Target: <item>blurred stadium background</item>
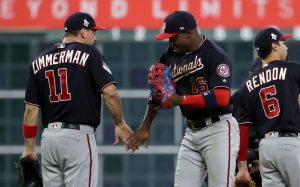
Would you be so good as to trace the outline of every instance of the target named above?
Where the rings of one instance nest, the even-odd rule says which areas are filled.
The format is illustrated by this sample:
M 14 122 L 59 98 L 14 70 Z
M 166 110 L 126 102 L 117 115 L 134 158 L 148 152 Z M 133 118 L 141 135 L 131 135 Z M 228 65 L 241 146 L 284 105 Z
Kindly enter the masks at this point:
M 7 187 L 18 187 L 18 180 L 15 171 L 14 160 L 22 153 L 23 141 L 21 126 L 24 109 L 23 99 L 29 65 L 34 57 L 51 45 L 61 41 L 63 34 L 63 22 L 68 15 L 75 11 L 81 11 L 88 12 L 94 16 L 98 24 L 106 26 L 111 30 L 97 33 L 98 41 L 95 45 L 103 52 L 118 84 L 118 88 L 123 101 L 126 120 L 133 129 L 137 128 L 144 114 L 148 94 L 147 87 L 147 70 L 151 64 L 157 61 L 162 51 L 168 46 L 167 42 L 154 41 L 153 36 L 159 32 L 164 18 L 170 12 L 178 9 L 191 11 L 197 19 L 200 31 L 210 39 L 216 42 L 231 56 L 234 65 L 232 86 L 234 90 L 239 87 L 248 74 L 248 70 L 255 55 L 253 48 L 253 38 L 259 29 L 269 26 L 277 26 L 284 32 L 294 33 L 294 38 L 286 42 L 289 48 L 289 60 L 300 60 L 300 20 L 300 0 L 0 0 L 0 144 L 0 186 Z M 97 142 L 99 146 L 99 155 L 100 165 L 99 186 L 110 187 L 163 187 L 172 186 L 177 153 L 185 128 L 184 120 L 181 116 L 179 109 L 162 111 L 152 126 L 150 147 L 146 150 L 142 148 L 135 153 L 126 152 L 124 146 L 112 147 L 114 136 L 114 127 L 110 115 L 103 106 L 102 121 L 97 131 Z M 36 143 L 40 146 L 40 134 Z

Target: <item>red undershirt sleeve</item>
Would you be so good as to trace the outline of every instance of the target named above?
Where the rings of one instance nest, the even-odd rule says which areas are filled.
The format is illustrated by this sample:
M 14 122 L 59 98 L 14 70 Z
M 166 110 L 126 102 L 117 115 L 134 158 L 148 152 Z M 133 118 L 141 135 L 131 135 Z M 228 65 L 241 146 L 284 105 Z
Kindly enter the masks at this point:
M 248 142 L 249 141 L 248 138 L 248 134 L 249 124 L 239 124 L 240 136 L 240 148 L 238 154 L 238 158 L 236 158 L 240 161 L 245 161 L 247 160 L 247 156 Z
M 231 93 L 229 89 L 221 88 L 216 88 L 218 89 L 214 89 L 214 91 L 216 98 L 217 103 L 219 107 L 226 107 L 228 105 L 230 98 Z
M 183 101 L 182 105 L 186 106 L 190 106 L 198 108 L 212 108 L 225 107 L 228 105 L 230 98 L 230 90 L 225 88 L 217 88 L 209 92 L 205 92 L 209 94 L 186 95 L 183 96 Z

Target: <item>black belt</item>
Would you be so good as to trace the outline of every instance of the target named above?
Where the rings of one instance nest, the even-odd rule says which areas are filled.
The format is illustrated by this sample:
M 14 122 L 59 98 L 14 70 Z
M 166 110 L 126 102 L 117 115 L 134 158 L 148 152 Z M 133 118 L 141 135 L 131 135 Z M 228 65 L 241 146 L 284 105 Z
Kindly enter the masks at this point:
M 61 128 L 70 129 L 80 130 L 80 125 L 78 124 L 62 123 Z
M 211 123 L 207 124 L 205 119 L 189 120 L 187 120 L 187 127 L 192 130 L 194 131 L 198 131 L 206 127 L 207 127 L 207 126 L 220 121 L 220 120 L 219 116 L 214 116 L 210 117 L 211 119 Z
M 278 132 L 278 137 L 298 137 L 299 133 L 291 132 Z

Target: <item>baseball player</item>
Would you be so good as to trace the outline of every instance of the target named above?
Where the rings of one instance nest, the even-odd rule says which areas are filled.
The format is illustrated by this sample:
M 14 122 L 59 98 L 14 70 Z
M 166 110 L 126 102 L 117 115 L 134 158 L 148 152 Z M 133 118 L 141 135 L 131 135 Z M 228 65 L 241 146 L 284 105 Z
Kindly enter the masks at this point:
M 235 172 L 236 160 L 239 144 L 239 130 L 237 122 L 231 115 L 230 92 L 232 64 L 228 55 L 218 46 L 203 35 L 198 33 L 196 21 L 193 15 L 185 11 L 175 11 L 165 18 L 164 23 L 164 32 L 155 36 L 157 40 L 169 39 L 169 43 L 170 47 L 162 55 L 159 62 L 165 64 L 171 68 L 172 72 L 172 80 L 175 82 L 176 94 L 168 95 L 166 99 L 167 103 L 160 103 L 166 108 L 171 108 L 175 106 L 180 106 L 181 111 L 187 122 L 187 128 L 178 155 L 174 187 L 200 187 L 208 174 L 208 185 L 212 186 L 229 187 L 233 186 L 233 180 Z M 129 140 L 129 148 L 134 151 L 143 142 L 147 148 L 149 140 L 149 133 L 151 124 L 158 112 L 157 103 L 151 94 L 144 118 L 140 126 Z
M 300 111 L 298 101 L 298 96 L 300 92 L 300 66 L 298 62 L 287 61 L 287 52 L 288 48 L 285 44 L 285 40 L 291 37 L 291 34 L 283 34 L 278 30 L 274 28 L 267 28 L 258 33 L 255 39 L 255 48 L 259 56 L 262 60 L 263 66 L 252 73 L 242 86 L 240 90 L 240 102 L 236 117 L 239 123 L 241 140 L 240 149 L 238 157 L 238 165 L 239 171 L 236 179 L 245 180 L 249 180 L 250 177 L 247 169 L 246 152 L 248 145 L 248 129 L 250 125 L 253 125 L 260 140 L 259 145 L 259 149 L 260 171 L 262 179 L 262 186 L 267 187 L 271 187 L 300 186 L 300 182 L 298 173 L 300 172 L 300 133 Z
M 249 75 L 250 75 L 255 71 L 261 68 L 262 68 L 263 62 L 262 64 L 262 59 L 260 57 L 256 57 L 253 61 L 249 70 Z
M 89 14 L 81 12 L 76 12 L 68 17 L 65 22 L 64 27 L 65 34 L 62 43 L 58 43 L 43 52 L 31 63 L 25 97 L 26 108 L 23 121 L 23 132 L 25 139 L 25 148 L 22 157 L 29 157 L 36 160 L 35 141 L 35 137 L 37 132 L 39 111 L 41 110 L 42 118 L 43 131 L 41 143 L 41 158 L 43 181 L 44 186 L 49 187 L 59 187 L 63 186 L 70 187 L 79 186 L 77 187 L 97 187 L 98 171 L 98 156 L 95 135 L 96 129 L 100 122 L 101 93 L 115 123 L 115 144 L 119 142 L 119 139 L 125 140 L 129 135 L 133 133 L 126 123 L 123 118 L 121 101 L 117 93 L 116 84 L 109 68 L 106 64 L 104 58 L 96 48 L 92 46 L 96 39 L 95 30 L 102 30 L 106 28 L 97 26 L 94 20 Z
M 255 128 L 250 126 L 247 136 L 248 138 L 249 145 L 247 149 L 247 164 L 250 176 L 253 181 L 256 185 L 254 186 L 258 187 L 261 187 L 261 179 L 259 171 L 259 166 L 258 145 L 259 141 L 257 137 L 256 129 Z M 233 107 L 233 116 L 236 117 L 238 112 L 239 112 L 239 106 L 241 98 L 240 94 L 240 90 L 236 90 L 232 96 L 231 96 Z M 261 64 L 262 64 L 260 58 L 256 58 L 254 61 L 254 65 L 257 61 L 257 66 L 255 65 L 256 67 L 251 67 L 249 74 L 251 74 L 252 69 L 259 68 L 260 68 Z M 250 179 L 246 179 L 248 180 L 242 179 L 245 183 L 250 183 Z M 237 187 L 237 179 L 235 182 L 235 186 Z
M 261 187 L 261 178 L 259 170 L 259 163 L 258 146 L 259 140 L 257 137 L 256 129 L 252 125 L 248 130 L 248 141 L 249 145 L 247 151 L 247 164 L 250 176 L 255 184 L 256 187 Z M 239 111 L 239 106 L 241 98 L 240 94 L 240 90 L 238 89 L 232 94 L 231 98 L 233 106 L 233 115 L 236 119 L 237 114 Z M 262 68 L 263 62 L 262 64 L 262 60 L 260 57 L 256 57 L 251 64 L 251 66 L 249 70 L 249 75 L 250 75 L 255 71 L 261 68 Z M 245 179 L 241 179 L 246 183 L 247 182 L 248 184 L 251 183 L 250 180 L 245 181 Z M 235 182 L 235 186 L 237 186 L 237 182 Z

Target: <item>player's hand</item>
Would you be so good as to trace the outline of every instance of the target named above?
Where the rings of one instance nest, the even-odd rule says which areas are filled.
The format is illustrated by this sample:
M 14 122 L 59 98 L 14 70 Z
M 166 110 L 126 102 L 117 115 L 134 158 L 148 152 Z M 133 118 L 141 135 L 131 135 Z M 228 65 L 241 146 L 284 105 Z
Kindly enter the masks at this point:
M 234 183 L 234 187 L 240 187 L 244 186 L 251 187 L 255 187 L 256 185 L 256 184 L 252 179 L 248 171 L 248 169 L 242 168 L 244 169 L 240 169 L 236 177 L 235 178 Z
M 130 128 L 126 123 L 127 122 L 122 122 L 124 123 L 117 124 L 115 127 L 115 140 L 114 145 L 117 145 L 119 143 L 120 139 L 126 144 L 127 144 L 127 138 L 131 136 L 133 133 L 133 132 Z
M 249 173 L 247 167 L 246 169 L 242 168 L 244 169 L 239 169 L 239 171 L 236 177 L 236 180 L 241 180 L 242 181 L 243 180 L 248 181 L 252 181 L 252 179 Z
M 134 134 L 129 137 L 128 136 L 127 142 L 128 142 L 127 146 L 127 150 L 129 150 L 131 149 L 133 153 L 141 144 L 144 144 L 144 146 L 147 150 L 149 144 L 150 134 L 150 130 L 142 126 L 141 125 L 134 133 Z
M 251 177 L 248 171 L 248 168 L 247 161 L 238 161 L 238 171 L 239 169 L 237 176 L 236 175 L 236 180 L 241 180 L 241 181 L 243 180 L 248 181 L 252 181 Z

